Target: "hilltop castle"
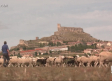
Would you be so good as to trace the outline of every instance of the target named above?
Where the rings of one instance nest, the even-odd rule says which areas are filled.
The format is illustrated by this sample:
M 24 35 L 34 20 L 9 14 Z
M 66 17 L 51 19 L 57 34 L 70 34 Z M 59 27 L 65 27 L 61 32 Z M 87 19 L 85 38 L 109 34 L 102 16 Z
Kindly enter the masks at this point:
M 53 35 L 58 35 L 63 32 L 72 32 L 79 33 L 83 33 L 83 29 L 79 27 L 62 27 L 61 24 L 57 24 L 57 27 L 58 31 L 53 33 L 55 34 Z
M 45 43 L 43 44 L 48 44 L 48 42 L 46 41 L 40 41 L 39 37 L 35 37 L 37 38 L 34 40 L 24 40 L 20 39 L 19 44 L 19 45 L 23 45 L 27 46 L 31 47 L 29 46 L 36 47 L 41 43 L 41 44 Z
M 21 45 L 30 46 L 28 45 L 32 42 L 30 41 L 34 41 L 38 42 L 39 38 L 40 37 L 36 37 L 36 39 L 35 40 L 31 40 L 27 41 L 22 39 L 20 39 L 19 44 Z
M 87 41 L 85 42 L 89 41 L 93 41 L 98 40 L 94 38 L 89 34 L 84 32 L 82 28 L 78 27 L 64 27 L 60 25 L 62 24 L 57 24 L 57 27 L 58 31 L 54 32 L 54 35 L 52 35 L 49 37 L 44 37 L 40 39 L 39 40 L 39 36 L 38 38 L 37 36 L 35 40 L 27 40 L 29 41 L 24 40 L 20 40 L 20 43 L 18 44 L 22 45 L 23 44 L 27 46 L 36 46 L 40 43 L 44 43 L 48 44 L 48 42 L 53 41 L 79 41 L 77 40 L 82 41 Z
M 23 45 L 28 46 L 28 42 L 25 40 L 20 39 L 19 44 L 21 45 L 25 44 Z
M 79 32 L 77 33 L 83 32 L 83 29 L 79 27 L 78 28 L 74 27 L 61 27 L 61 24 L 57 24 L 58 31 L 66 31 L 75 32 Z

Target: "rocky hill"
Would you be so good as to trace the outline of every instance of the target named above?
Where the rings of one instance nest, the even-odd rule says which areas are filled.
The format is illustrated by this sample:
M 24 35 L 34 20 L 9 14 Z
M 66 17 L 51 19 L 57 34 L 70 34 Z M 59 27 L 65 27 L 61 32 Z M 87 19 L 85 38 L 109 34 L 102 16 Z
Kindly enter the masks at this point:
M 82 28 L 70 27 L 61 27 L 61 25 L 59 24 L 57 25 L 58 31 L 54 32 L 54 35 L 53 35 L 49 37 L 44 37 L 39 40 L 46 41 L 56 40 L 69 41 L 85 41 L 86 42 L 91 41 L 92 42 L 97 40 L 97 39 L 92 37 L 90 34 L 84 32 Z
M 40 47 L 43 47 L 43 42 L 46 46 L 49 42 L 60 41 L 64 42 L 62 41 L 73 42 L 71 41 L 75 42 L 80 41 L 81 42 L 85 41 L 83 42 L 93 42 L 98 40 L 94 38 L 89 34 L 84 32 L 83 29 L 78 27 L 79 28 L 73 27 L 61 27 L 61 25 L 59 24 L 57 25 L 58 31 L 54 32 L 54 35 L 52 35 L 49 37 L 44 37 L 40 39 L 37 37 L 36 36 L 36 40 L 23 40 L 21 39 L 19 44 L 16 46 L 11 48 L 13 51 L 13 49 L 18 50 L 20 49 L 18 48 L 28 49 L 32 49 Z

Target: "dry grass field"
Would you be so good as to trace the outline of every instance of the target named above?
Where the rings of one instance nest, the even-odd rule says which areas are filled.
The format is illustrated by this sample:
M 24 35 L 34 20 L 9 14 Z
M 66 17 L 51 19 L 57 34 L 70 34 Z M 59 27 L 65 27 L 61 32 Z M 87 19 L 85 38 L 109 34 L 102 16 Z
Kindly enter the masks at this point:
M 75 80 L 76 81 L 76 80 L 81 81 L 85 80 L 86 81 L 112 81 L 111 67 L 110 69 L 110 67 L 106 68 L 100 68 L 96 67 L 96 68 L 93 67 L 89 68 L 85 67 L 79 67 L 81 68 L 77 67 L 40 67 L 24 68 L 18 68 L 20 67 L 16 68 L 16 67 L 11 68 L 5 67 L 7 68 L 1 67 L 0 70 L 0 81 L 3 80 L 8 80 L 13 81 L 11 80 L 15 81 L 13 80 L 20 81 L 25 81 L 23 80 L 28 81 L 53 81 L 51 80 L 60 81 L 58 80 L 63 81 L 71 81 Z

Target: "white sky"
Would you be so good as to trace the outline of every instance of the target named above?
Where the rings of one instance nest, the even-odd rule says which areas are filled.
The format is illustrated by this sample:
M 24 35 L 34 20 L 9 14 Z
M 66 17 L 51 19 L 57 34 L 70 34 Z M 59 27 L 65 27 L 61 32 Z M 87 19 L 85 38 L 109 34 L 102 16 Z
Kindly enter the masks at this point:
M 101 40 L 105 40 L 112 41 L 112 36 L 111 38 L 112 30 L 112 0 L 0 0 L 0 46 L 2 46 L 4 41 L 7 41 L 9 47 L 14 46 L 16 46 L 19 42 L 20 39 L 29 40 L 34 40 L 37 36 L 40 38 L 49 36 L 54 34 L 55 31 L 57 31 L 57 23 L 59 23 L 63 26 L 76 27 L 80 27 L 84 29 L 84 31 L 90 34 L 94 37 Z M 8 7 L 3 7 L 3 5 L 8 5 Z

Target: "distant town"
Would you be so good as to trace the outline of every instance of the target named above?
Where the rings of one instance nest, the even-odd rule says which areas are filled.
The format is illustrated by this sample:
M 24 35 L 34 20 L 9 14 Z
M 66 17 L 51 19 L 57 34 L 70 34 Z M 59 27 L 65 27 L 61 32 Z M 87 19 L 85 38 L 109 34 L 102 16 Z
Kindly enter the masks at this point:
M 112 41 L 104 41 L 96 39 L 91 36 L 83 31 L 83 29 L 78 27 L 77 28 L 75 27 L 61 27 L 61 25 L 59 24 L 57 24 L 58 31 L 53 33 L 55 34 L 49 37 L 44 37 L 40 39 L 38 38 L 40 37 L 36 37 L 35 40 L 26 40 L 20 39 L 20 41 L 18 45 L 16 46 L 11 47 L 10 50 L 10 55 L 12 56 L 16 56 L 20 57 L 24 56 L 27 57 L 32 56 L 32 57 L 44 55 L 49 55 L 62 54 L 66 55 L 71 54 L 89 54 L 98 55 L 100 52 L 105 51 L 112 51 Z M 0 54 L 2 55 L 1 52 Z M 76 36 L 77 35 L 79 36 Z

